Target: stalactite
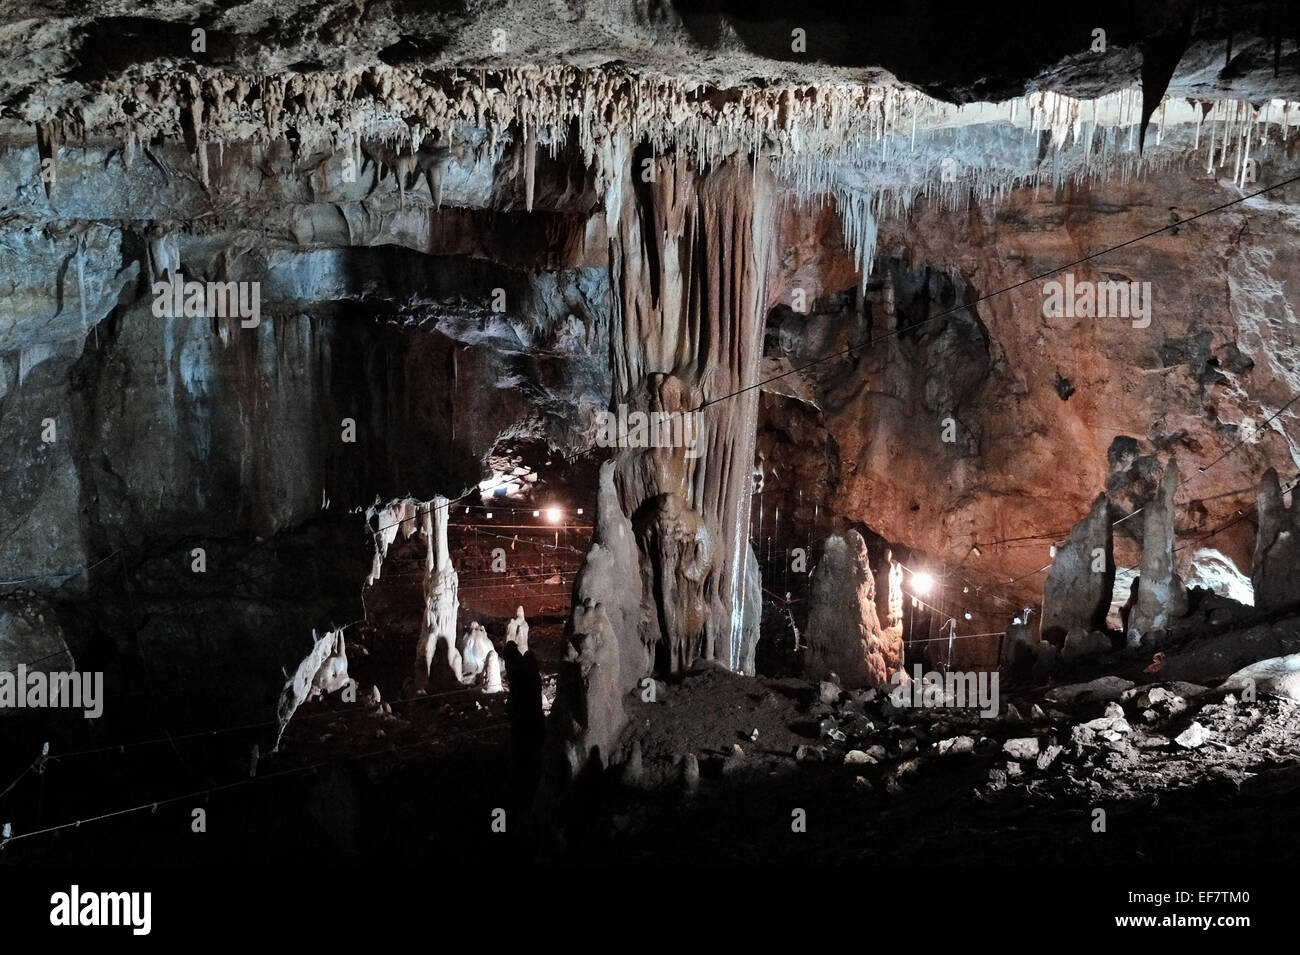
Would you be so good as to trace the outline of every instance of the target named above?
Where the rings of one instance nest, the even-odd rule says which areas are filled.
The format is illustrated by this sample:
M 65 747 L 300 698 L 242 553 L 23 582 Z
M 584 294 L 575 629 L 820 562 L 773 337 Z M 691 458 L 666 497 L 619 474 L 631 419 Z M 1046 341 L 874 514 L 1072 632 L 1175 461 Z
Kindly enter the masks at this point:
M 36 128 L 37 149 L 39 162 L 37 174 L 42 183 L 47 199 L 52 201 L 54 184 L 57 179 L 57 157 L 59 146 L 58 130 L 51 124 L 38 124 Z
M 525 129 L 523 151 L 523 160 L 525 180 L 525 208 L 529 213 L 533 210 L 536 164 L 536 148 L 537 144 L 536 127 L 530 124 Z

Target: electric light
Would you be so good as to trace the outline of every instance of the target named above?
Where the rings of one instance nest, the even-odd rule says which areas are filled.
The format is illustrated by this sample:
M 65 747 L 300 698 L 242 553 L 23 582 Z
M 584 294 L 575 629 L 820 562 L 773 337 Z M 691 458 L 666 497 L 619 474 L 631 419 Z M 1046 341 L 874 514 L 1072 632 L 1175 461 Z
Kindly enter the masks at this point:
M 915 594 L 925 595 L 929 593 L 933 586 L 933 578 L 929 573 L 923 572 L 914 572 L 912 576 L 912 589 Z
M 561 522 L 563 516 L 561 510 L 558 508 L 552 507 L 547 509 L 546 514 L 546 519 L 551 523 L 555 524 Z

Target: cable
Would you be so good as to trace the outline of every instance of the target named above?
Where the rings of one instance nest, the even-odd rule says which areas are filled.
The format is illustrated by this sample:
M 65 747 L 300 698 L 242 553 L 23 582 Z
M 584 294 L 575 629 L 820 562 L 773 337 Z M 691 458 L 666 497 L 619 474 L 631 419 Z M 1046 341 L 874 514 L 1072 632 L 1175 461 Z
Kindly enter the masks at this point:
M 914 639 L 907 641 L 908 645 L 931 642 L 949 642 L 950 639 L 955 640 L 987 637 L 992 636 L 1005 636 L 1005 631 L 992 632 L 973 634 L 954 634 L 952 637 L 946 636 L 927 638 Z
M 1198 473 L 1203 474 L 1219 463 L 1243 445 L 1250 442 L 1243 438 L 1223 453 L 1208 465 L 1200 468 Z M 1261 423 L 1261 429 L 1288 409 L 1300 399 L 1300 394 L 1297 394 L 1279 410 Z M 1179 484 L 1181 485 L 1191 479 L 1190 477 Z
M 0 848 L 17 840 L 43 835 L 146 810 L 156 810 L 160 806 L 234 789 L 268 779 L 280 778 L 309 771 L 341 761 L 374 758 L 386 755 L 401 753 L 458 736 L 474 734 L 508 727 L 510 722 L 502 722 L 475 729 L 454 732 L 432 739 L 424 739 L 409 745 L 327 760 L 218 785 L 122 809 L 87 817 L 29 832 L 21 833 L 0 840 Z
M 35 768 L 39 765 L 41 761 L 44 757 L 38 757 L 27 767 L 2 791 L 0 791 L 0 798 L 2 798 L 10 792 L 23 779 Z
M 61 577 L 72 577 L 82 573 L 87 573 L 109 560 L 120 552 L 120 548 L 112 553 L 90 565 L 65 572 L 56 572 L 8 581 L 0 581 L 0 586 L 14 586 L 32 581 L 45 580 Z

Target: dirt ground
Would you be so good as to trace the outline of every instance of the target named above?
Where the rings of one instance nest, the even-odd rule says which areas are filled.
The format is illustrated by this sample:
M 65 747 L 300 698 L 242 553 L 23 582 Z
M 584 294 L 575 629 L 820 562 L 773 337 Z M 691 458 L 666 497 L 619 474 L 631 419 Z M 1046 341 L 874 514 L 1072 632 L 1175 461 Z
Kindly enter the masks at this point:
M 153 749 L 106 753 L 51 766 L 46 776 L 25 780 L 6 800 L 38 808 L 32 818 L 50 822 L 79 816 L 91 791 L 124 806 L 151 794 L 211 789 L 204 797 L 12 845 L 0 861 L 58 863 L 123 852 L 142 862 L 286 865 L 336 861 L 412 865 L 450 858 L 465 864 L 944 864 L 1286 864 L 1300 861 L 1300 840 L 1293 823 L 1300 787 L 1300 705 L 1263 695 L 1253 700 L 1187 678 L 1197 672 L 1227 676 L 1245 654 L 1257 659 L 1295 641 L 1300 619 L 1270 620 L 1243 630 L 1186 635 L 1154 664 L 1151 651 L 1118 651 L 1062 670 L 1041 684 L 1000 685 L 996 717 L 954 706 L 898 707 L 883 693 L 810 684 L 794 676 L 743 677 L 711 663 L 662 681 L 652 703 L 631 695 L 619 766 L 581 778 L 542 822 L 514 812 L 501 824 L 511 768 L 508 692 L 486 695 L 479 686 L 403 697 L 414 634 L 407 614 L 418 607 L 418 577 L 400 577 L 400 552 L 388 583 L 367 596 L 370 623 L 349 632 L 349 662 L 363 701 L 320 700 L 299 709 L 278 753 L 263 753 L 253 781 L 228 787 L 247 773 L 252 735 L 174 740 Z M 556 671 L 564 650 L 564 613 L 530 616 L 530 645 L 541 661 L 544 700 L 554 699 Z M 777 625 L 765 626 L 766 658 L 780 675 L 798 672 L 799 654 Z M 507 604 L 473 606 L 468 611 L 502 648 Z M 189 819 L 197 806 L 208 811 L 210 839 L 192 834 Z M 371 685 L 380 688 L 380 703 L 366 703 Z M 698 764 L 698 782 L 689 778 L 688 755 Z

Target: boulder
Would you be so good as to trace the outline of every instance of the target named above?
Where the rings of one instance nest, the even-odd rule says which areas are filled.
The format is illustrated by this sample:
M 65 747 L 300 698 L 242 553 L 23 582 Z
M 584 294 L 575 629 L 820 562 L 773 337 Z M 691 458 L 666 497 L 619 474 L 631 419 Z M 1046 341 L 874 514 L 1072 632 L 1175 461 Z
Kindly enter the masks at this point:
M 1175 738 L 1175 743 L 1179 746 L 1185 748 L 1198 748 L 1206 743 L 1210 738 L 1210 733 L 1201 723 L 1193 721 L 1186 730 Z
M 1218 689 L 1242 691 L 1252 687 L 1255 692 L 1273 695 L 1300 702 L 1300 653 L 1262 660 L 1236 671 Z
M 1112 648 L 1110 639 L 1106 634 L 1096 630 L 1088 631 L 1081 627 L 1075 627 L 1067 634 L 1061 653 L 1062 659 L 1069 661 L 1095 656 L 1110 652 Z
M 1003 744 L 1003 752 L 1017 760 L 1036 760 L 1040 753 L 1040 744 L 1038 739 L 1034 737 L 1010 739 Z
M 937 745 L 938 752 L 942 755 L 968 753 L 974 751 L 975 743 L 971 736 L 961 735 L 956 737 L 940 741 Z
M 1064 685 L 1053 688 L 1046 695 L 1047 699 L 1053 702 L 1067 704 L 1087 702 L 1103 702 L 1120 699 L 1123 693 L 1135 686 L 1132 681 L 1113 676 L 1105 676 L 1085 683 Z

